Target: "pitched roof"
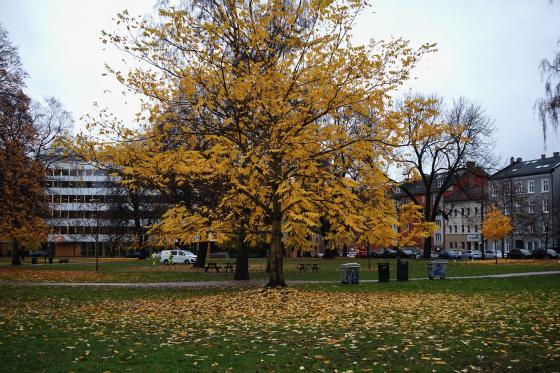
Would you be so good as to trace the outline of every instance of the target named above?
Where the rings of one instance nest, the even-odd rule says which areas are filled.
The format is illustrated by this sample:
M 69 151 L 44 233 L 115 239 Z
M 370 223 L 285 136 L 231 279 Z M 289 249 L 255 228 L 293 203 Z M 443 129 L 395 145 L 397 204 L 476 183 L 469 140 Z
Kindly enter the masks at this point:
M 519 158 L 514 162 L 496 173 L 490 177 L 491 180 L 504 179 L 526 176 L 545 174 L 550 173 L 554 170 L 560 167 L 560 155 L 554 152 L 554 156 L 541 158 L 535 160 L 523 161 Z

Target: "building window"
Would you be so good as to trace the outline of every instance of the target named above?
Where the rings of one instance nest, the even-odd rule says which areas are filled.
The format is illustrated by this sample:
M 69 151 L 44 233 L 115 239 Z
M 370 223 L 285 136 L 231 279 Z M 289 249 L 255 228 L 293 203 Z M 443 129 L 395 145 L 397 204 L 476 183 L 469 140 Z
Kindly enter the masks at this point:
M 516 182 L 514 188 L 515 193 L 517 194 L 521 194 L 522 192 L 522 184 L 520 182 Z
M 440 188 L 443 186 L 443 179 L 439 179 L 438 181 L 437 179 L 437 187 Z
M 519 203 L 518 202 L 514 202 L 514 211 L 515 213 L 519 213 L 520 207 Z
M 465 231 L 465 227 L 463 224 L 461 227 L 462 233 L 466 232 Z
M 528 183 L 528 193 L 530 194 L 534 193 L 534 180 L 529 180 Z
M 510 241 L 506 241 L 506 251 L 507 251 L 509 252 L 511 248 L 511 243 Z
M 456 225 L 454 225 L 454 232 L 457 233 L 458 231 L 458 226 Z
M 453 242 L 450 242 L 449 245 L 449 249 L 453 249 Z
M 469 208 L 466 209 L 467 213 L 467 216 L 470 216 L 471 210 L 470 206 Z
M 530 234 L 531 233 L 535 233 L 535 226 L 534 224 L 530 224 L 529 227 Z
M 544 193 L 549 191 L 549 184 L 548 179 L 542 179 L 542 192 Z
M 440 242 L 442 241 L 442 237 L 440 233 L 436 233 L 435 236 L 435 240 L 436 242 Z
M 492 184 L 491 187 L 491 195 L 492 197 L 496 197 L 497 195 L 497 188 L 496 184 Z
M 475 216 L 478 215 L 478 207 L 474 207 L 474 214 Z
M 478 225 L 475 225 L 474 228 L 476 234 L 478 231 Z
M 436 225 L 440 228 L 441 228 L 441 224 L 442 225 L 440 220 L 436 220 Z
M 470 225 L 468 225 L 467 228 L 467 233 L 470 233 L 471 231 Z
M 458 211 L 456 208 L 454 211 L 455 217 L 459 216 L 458 215 Z
M 461 216 L 465 216 L 465 209 L 463 208 L 461 208 Z
M 453 226 L 449 225 L 449 233 L 452 233 L 452 227 Z
M 549 213 L 549 203 L 548 199 L 544 199 L 546 200 L 543 200 L 543 213 Z
M 528 212 L 532 214 L 535 213 L 535 206 L 534 201 L 533 203 L 532 201 L 528 203 Z
M 510 210 L 508 206 L 505 206 L 504 209 L 504 214 L 506 215 L 510 215 Z

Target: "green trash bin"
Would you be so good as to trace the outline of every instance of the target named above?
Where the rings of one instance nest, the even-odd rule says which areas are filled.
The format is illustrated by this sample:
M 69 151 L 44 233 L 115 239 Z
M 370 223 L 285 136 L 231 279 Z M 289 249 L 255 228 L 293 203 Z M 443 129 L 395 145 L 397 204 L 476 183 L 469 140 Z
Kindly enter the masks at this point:
M 407 261 L 397 260 L 397 281 L 408 281 L 409 277 L 409 266 L 408 268 L 409 262 Z
M 378 282 L 389 282 L 390 280 L 390 270 L 389 263 L 378 263 Z

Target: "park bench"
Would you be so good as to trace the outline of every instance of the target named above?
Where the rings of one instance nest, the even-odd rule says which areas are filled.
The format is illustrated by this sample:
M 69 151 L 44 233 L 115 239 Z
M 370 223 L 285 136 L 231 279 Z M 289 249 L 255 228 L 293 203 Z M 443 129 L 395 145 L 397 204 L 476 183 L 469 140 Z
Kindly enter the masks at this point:
M 62 263 L 69 263 L 69 259 L 68 258 L 64 258 L 62 259 L 61 259 L 57 262 Z
M 226 262 L 224 268 L 225 268 L 225 272 L 228 272 L 228 270 L 233 273 L 234 271 L 234 265 L 237 263 Z
M 299 271 L 302 272 L 310 271 L 313 272 L 318 272 L 319 270 L 319 264 L 315 263 L 299 263 Z
M 216 262 L 208 262 L 205 269 L 205 272 L 208 272 L 209 269 L 215 269 L 216 272 L 219 272 L 219 270 L 221 267 L 222 266 L 218 266 Z

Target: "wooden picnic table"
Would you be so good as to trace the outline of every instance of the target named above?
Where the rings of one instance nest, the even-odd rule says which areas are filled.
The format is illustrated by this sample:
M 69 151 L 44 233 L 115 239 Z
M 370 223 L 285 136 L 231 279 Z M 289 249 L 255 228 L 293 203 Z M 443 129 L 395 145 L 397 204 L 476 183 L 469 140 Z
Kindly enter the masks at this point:
M 205 268 L 205 272 L 208 272 L 209 269 L 215 269 L 216 272 L 219 272 L 219 270 L 221 267 L 222 266 L 218 266 L 216 262 L 208 262 Z
M 318 272 L 319 270 L 319 264 L 317 263 L 299 263 L 299 271 L 302 272 L 306 272 L 306 270 L 313 272 Z
M 224 268 L 225 268 L 225 272 L 228 272 L 228 270 L 232 272 L 233 274 L 234 270 L 234 265 L 235 267 L 236 263 L 228 262 L 226 262 Z

